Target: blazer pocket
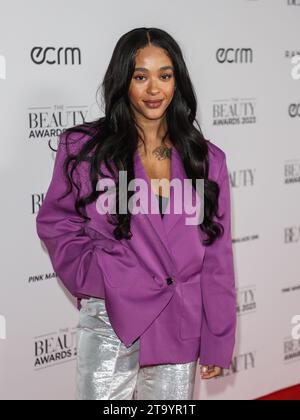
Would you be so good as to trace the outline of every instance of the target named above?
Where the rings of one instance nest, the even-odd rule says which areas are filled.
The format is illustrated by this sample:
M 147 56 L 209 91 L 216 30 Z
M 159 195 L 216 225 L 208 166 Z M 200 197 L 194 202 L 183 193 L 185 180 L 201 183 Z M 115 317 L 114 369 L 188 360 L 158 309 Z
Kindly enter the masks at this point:
M 180 327 L 180 335 L 182 339 L 188 339 L 200 337 L 201 333 L 202 317 L 202 301 L 201 290 L 200 277 L 198 281 L 188 282 L 182 283 L 182 299 Z

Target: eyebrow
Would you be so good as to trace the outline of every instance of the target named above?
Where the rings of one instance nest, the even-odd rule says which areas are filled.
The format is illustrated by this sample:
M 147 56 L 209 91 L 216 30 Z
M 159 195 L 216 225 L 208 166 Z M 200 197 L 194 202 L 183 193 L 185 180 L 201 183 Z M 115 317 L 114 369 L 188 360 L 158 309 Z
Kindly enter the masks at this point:
M 134 71 L 143 71 L 148 72 L 149 70 L 147 68 L 141 67 L 136 67 Z M 159 70 L 166 70 L 170 69 L 173 70 L 175 69 L 171 66 L 163 66 L 162 68 L 161 66 Z

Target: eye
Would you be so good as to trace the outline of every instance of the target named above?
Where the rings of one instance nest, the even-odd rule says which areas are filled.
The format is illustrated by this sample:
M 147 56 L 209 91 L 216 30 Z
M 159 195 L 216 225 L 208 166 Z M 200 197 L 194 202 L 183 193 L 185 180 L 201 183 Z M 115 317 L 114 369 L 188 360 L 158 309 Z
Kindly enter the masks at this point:
M 166 77 L 165 76 L 169 78 L 167 79 L 171 79 L 173 77 L 172 74 L 166 74 L 162 75 L 162 77 Z M 164 80 L 166 80 L 165 78 Z
M 138 78 L 142 78 L 145 76 L 140 75 L 138 75 L 133 78 L 136 80 L 138 80 Z

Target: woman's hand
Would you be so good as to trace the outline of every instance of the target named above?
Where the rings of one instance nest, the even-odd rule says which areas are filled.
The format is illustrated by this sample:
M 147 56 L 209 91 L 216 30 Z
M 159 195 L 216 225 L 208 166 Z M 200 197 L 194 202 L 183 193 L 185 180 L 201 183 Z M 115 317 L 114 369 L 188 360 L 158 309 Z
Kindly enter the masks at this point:
M 223 369 L 219 367 L 211 365 L 207 365 L 209 366 L 201 366 L 200 371 L 201 369 L 201 378 L 204 379 L 210 379 L 221 375 L 223 371 Z

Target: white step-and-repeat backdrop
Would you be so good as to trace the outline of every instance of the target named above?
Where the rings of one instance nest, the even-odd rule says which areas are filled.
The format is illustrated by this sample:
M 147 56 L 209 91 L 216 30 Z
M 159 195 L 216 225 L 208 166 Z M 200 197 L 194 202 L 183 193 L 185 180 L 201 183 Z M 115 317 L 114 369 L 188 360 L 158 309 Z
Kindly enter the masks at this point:
M 54 273 L 48 256 L 36 234 L 35 218 L 50 181 L 58 135 L 63 129 L 103 115 L 96 93 L 116 42 L 122 34 L 135 27 L 152 26 L 167 30 L 181 45 L 195 87 L 199 103 L 198 117 L 204 134 L 226 151 L 232 186 L 233 235 L 238 295 L 238 327 L 236 348 L 231 368 L 220 378 L 210 381 L 197 380 L 195 399 L 252 399 L 300 382 L 300 78 L 300 0 L 183 0 L 141 2 L 137 0 L 86 0 L 43 0 L 0 0 L 0 61 L 1 151 L 0 155 L 1 185 L 1 267 L 0 300 L 0 399 L 75 399 L 75 331 L 78 313 L 73 300 L 62 287 Z

